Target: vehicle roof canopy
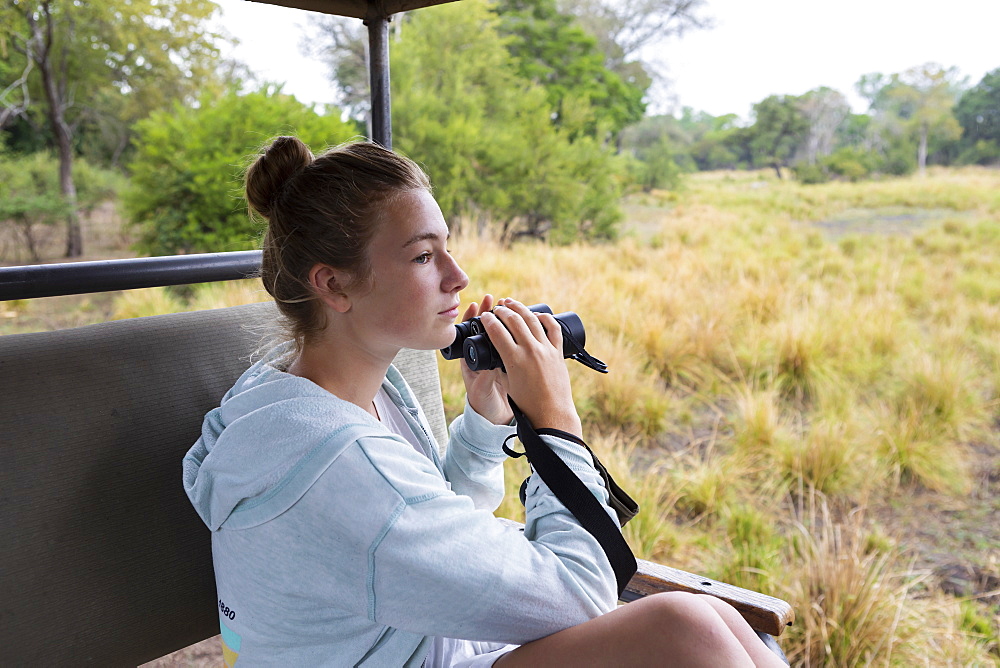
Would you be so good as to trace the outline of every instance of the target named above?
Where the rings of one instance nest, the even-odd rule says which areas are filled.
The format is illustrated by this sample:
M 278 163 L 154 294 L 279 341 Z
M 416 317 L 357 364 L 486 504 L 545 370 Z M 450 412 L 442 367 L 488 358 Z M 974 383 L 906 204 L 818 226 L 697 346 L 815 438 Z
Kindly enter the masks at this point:
M 378 16 L 386 16 L 400 12 L 451 2 L 456 0 L 251 0 L 251 1 L 319 12 L 323 13 L 363 19 L 371 15 Z

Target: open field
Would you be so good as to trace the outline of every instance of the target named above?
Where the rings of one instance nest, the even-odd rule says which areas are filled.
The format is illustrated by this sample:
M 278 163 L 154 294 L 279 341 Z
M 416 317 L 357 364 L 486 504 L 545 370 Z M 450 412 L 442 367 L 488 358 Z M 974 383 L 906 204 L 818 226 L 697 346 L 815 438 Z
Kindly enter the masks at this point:
M 595 450 L 644 509 L 626 530 L 636 554 L 789 599 L 799 618 L 782 643 L 795 666 L 1000 666 L 1000 171 L 965 169 L 930 172 L 929 177 L 811 186 L 776 181 L 766 173 L 714 173 L 689 176 L 684 191 L 633 195 L 627 202 L 627 230 L 616 244 L 555 247 L 529 243 L 506 250 L 487 240 L 456 238 L 451 248 L 472 279 L 465 302 L 489 292 L 579 313 L 588 329 L 587 348 L 612 368 L 606 377 L 572 364 L 576 400 Z M 168 290 L 0 305 L 0 334 L 106 319 L 261 300 L 267 296 L 251 283 Z M 451 416 L 461 407 L 462 387 L 456 363 L 440 360 L 446 407 Z M 516 489 L 526 472 L 512 461 L 509 472 L 510 500 L 500 512 L 517 519 Z

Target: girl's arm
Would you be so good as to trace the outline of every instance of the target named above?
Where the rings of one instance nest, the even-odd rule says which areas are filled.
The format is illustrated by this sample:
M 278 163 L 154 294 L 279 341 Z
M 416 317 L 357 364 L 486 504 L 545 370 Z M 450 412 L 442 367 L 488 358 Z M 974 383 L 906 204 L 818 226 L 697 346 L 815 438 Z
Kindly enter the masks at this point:
M 478 316 L 507 367 L 507 372 L 496 370 L 474 372 L 462 361 L 462 372 L 467 391 L 466 410 L 452 425 L 450 442 L 444 465 L 445 474 L 456 492 L 471 496 L 478 507 L 494 511 L 502 500 L 504 492 L 502 463 L 505 457 L 501 444 L 514 432 L 509 428 L 513 415 L 507 399 L 509 395 L 517 401 L 536 428 L 549 427 L 563 430 L 578 436 L 583 432 L 573 403 L 568 372 L 562 355 L 562 330 L 551 315 L 533 313 L 521 303 L 511 299 L 501 299 L 492 313 L 493 297 L 487 294 L 479 306 L 474 301 L 463 315 L 465 320 Z
M 467 400 L 465 410 L 450 424 L 450 438 L 443 464 L 444 473 L 453 491 L 470 497 L 477 508 L 493 512 L 499 507 L 505 492 L 503 463 L 507 456 L 501 448 L 505 439 L 515 433 L 514 427 L 509 425 L 495 425 L 474 410 Z
M 526 502 L 526 524 L 523 532 L 501 523 L 488 511 L 476 508 L 469 497 L 449 491 L 431 462 L 405 445 L 369 436 L 343 452 L 295 507 L 306 518 L 321 517 L 327 525 L 323 530 L 302 530 L 318 543 L 310 548 L 323 575 L 308 578 L 308 593 L 373 622 L 412 633 L 505 642 L 524 643 L 591 619 L 615 607 L 617 590 L 614 574 L 600 545 L 534 475 L 529 481 Z M 597 498 L 606 503 L 606 492 L 586 450 L 571 441 L 543 435 L 550 447 L 571 467 Z M 358 512 L 358 498 L 365 499 L 364 512 Z

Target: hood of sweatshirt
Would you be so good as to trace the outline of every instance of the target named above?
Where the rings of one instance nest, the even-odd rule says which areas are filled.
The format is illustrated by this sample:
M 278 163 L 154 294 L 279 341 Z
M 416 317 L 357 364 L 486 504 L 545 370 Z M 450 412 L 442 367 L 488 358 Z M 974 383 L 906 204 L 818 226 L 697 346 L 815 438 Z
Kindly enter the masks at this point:
M 382 437 L 390 437 L 382 425 L 363 409 L 339 398 L 308 380 L 282 371 L 273 364 L 289 350 L 287 346 L 280 346 L 249 368 L 223 398 L 219 407 L 209 412 L 204 419 L 201 436 L 183 459 L 183 482 L 186 493 L 203 521 L 211 530 L 248 528 L 264 523 L 286 511 L 307 491 L 343 450 L 362 436 L 378 434 Z

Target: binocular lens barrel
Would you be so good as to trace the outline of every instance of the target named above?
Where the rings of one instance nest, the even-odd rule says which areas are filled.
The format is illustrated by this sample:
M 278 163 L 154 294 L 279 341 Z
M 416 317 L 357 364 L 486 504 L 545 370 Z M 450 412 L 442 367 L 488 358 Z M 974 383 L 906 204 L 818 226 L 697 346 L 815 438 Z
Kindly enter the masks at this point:
M 441 350 L 444 359 L 464 358 L 470 369 L 476 371 L 503 368 L 503 363 L 499 354 L 489 339 L 478 317 L 456 325 L 456 339 L 450 346 Z M 585 331 L 582 321 L 575 312 L 568 312 L 554 315 L 564 330 L 563 343 L 563 356 L 568 358 L 579 352 L 585 344 Z M 528 308 L 533 312 L 553 314 L 551 310 L 546 304 L 537 304 Z M 567 330 L 571 336 L 566 336 Z

